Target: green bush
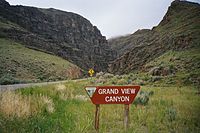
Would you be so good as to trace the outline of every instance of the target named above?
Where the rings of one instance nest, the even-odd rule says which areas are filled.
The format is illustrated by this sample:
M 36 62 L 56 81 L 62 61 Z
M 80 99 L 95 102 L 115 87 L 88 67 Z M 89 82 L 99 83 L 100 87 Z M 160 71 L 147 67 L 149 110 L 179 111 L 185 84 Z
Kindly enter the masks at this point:
M 172 108 L 168 108 L 166 111 L 166 114 L 168 118 L 169 121 L 171 122 L 175 120 L 176 119 L 176 115 L 177 115 L 176 109 L 171 107 Z
M 132 104 L 139 105 L 143 105 L 143 106 L 147 105 L 149 101 L 149 97 L 153 95 L 155 93 L 152 91 L 148 92 L 142 91 L 141 90 L 139 94 L 134 101 L 134 103 Z
M 8 74 L 7 75 L 3 75 L 0 79 L 0 84 L 2 85 L 15 84 L 20 83 L 20 81 L 15 79 L 15 78 Z
M 117 84 L 120 85 L 124 85 L 128 84 L 127 80 L 123 79 L 121 79 L 117 81 Z
M 106 73 L 102 76 L 107 79 L 109 78 L 113 78 L 114 76 L 115 75 L 108 73 Z

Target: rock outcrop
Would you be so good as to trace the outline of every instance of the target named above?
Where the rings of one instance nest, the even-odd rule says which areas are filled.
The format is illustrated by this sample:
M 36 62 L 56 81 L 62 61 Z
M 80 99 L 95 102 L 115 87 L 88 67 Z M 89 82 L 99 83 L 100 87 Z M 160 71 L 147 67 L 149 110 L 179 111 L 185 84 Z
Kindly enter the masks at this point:
M 169 8 L 168 11 L 159 25 L 155 27 L 151 30 L 138 30 L 133 34 L 128 36 L 122 37 L 115 39 L 109 40 L 109 44 L 112 46 L 113 50 L 117 50 L 118 58 L 112 62 L 109 66 L 109 72 L 117 74 L 121 74 L 128 73 L 135 70 L 139 70 L 143 68 L 145 64 L 160 56 L 166 52 L 170 50 L 185 50 L 196 47 L 200 47 L 200 37 L 199 39 L 200 31 L 200 4 L 184 1 L 174 1 Z
M 0 26 L 0 36 L 5 38 L 9 38 L 21 42 L 28 47 L 57 55 L 63 58 L 68 60 L 73 63 L 86 70 L 91 67 L 98 71 L 105 71 L 109 62 L 114 59 L 114 54 L 109 46 L 105 37 L 101 35 L 100 31 L 87 20 L 83 17 L 77 14 L 69 12 L 62 11 L 54 9 L 43 9 L 18 5 L 16 6 L 12 6 L 7 2 L 3 0 L 0 0 L 0 22 L 14 25 L 10 27 Z

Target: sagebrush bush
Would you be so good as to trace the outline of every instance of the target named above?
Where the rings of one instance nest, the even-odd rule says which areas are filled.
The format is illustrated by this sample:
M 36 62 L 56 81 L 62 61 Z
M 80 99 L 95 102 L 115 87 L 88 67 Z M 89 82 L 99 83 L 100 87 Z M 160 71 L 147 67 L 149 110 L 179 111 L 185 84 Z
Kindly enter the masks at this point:
M 101 71 L 102 72 L 100 72 L 96 74 L 96 78 L 99 78 L 105 74 Z
M 127 85 L 128 84 L 127 80 L 123 79 L 119 79 L 117 82 L 118 85 Z
M 8 75 L 3 75 L 0 79 L 0 84 L 3 85 L 14 84 L 21 83 L 19 82 L 21 81 L 17 80 L 10 75 L 6 74 Z
M 169 121 L 171 122 L 175 120 L 177 115 L 177 113 L 176 109 L 171 107 L 171 108 L 166 109 L 166 115 Z
M 106 79 L 115 77 L 114 76 L 114 75 L 109 73 L 106 73 L 102 76 Z
M 147 92 L 144 91 L 140 91 L 139 94 L 134 101 L 134 104 L 137 105 L 143 105 L 144 106 L 148 104 L 150 97 L 151 96 L 155 93 L 153 91 Z

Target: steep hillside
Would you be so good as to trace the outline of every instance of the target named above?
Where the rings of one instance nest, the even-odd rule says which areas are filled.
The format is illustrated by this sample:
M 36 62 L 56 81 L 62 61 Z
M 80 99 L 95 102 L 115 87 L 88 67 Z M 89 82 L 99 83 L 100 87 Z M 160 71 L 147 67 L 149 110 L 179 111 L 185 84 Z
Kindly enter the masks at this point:
M 117 52 L 117 57 L 119 57 L 126 53 L 126 52 L 131 51 L 129 50 L 143 42 L 143 39 L 147 39 L 151 34 L 150 30 L 148 29 L 142 29 L 137 31 L 133 34 L 120 37 L 108 39 L 108 42 L 112 49 Z
M 37 51 L 26 48 L 22 45 L 18 43 L 16 43 L 10 40 L 0 39 L 0 84 L 24 83 L 29 82 L 40 82 L 49 81 L 64 80 L 68 79 L 77 78 L 81 76 L 81 70 L 80 68 L 61 58 L 52 55 Z
M 200 88 L 200 48 L 196 48 L 194 49 L 187 50 L 181 51 L 175 51 L 171 50 L 167 52 L 161 56 L 157 58 L 146 64 L 145 65 L 142 71 L 143 72 L 148 72 L 149 77 L 153 76 L 155 81 L 157 80 L 167 84 L 185 85 L 193 85 L 198 88 Z
M 121 74 L 140 69 L 143 69 L 145 64 L 162 55 L 166 52 L 170 50 L 177 51 L 186 51 L 189 49 L 200 47 L 200 5 L 196 3 L 186 2 L 188 1 L 181 1 L 177 0 L 172 3 L 163 19 L 158 26 L 155 27 L 151 30 L 139 30 L 133 34 L 128 36 L 115 39 L 108 41 L 114 50 L 119 50 L 118 54 L 119 58 L 112 62 L 109 67 L 109 71 L 113 73 Z M 124 53 L 126 54 L 121 54 Z
M 54 9 L 41 9 L 33 7 L 19 6 L 12 6 L 4 0 L 0 0 L 0 23 L 4 25 L 0 27 L 0 37 L 13 39 L 22 43 L 27 47 L 43 51 L 57 55 L 73 63 L 86 70 L 92 67 L 97 71 L 102 70 L 106 70 L 108 62 L 109 62 L 114 58 L 111 50 L 107 43 L 106 38 L 103 36 L 101 34 L 97 27 L 92 25 L 88 20 L 77 14 L 69 12 L 66 12 Z M 16 26 L 7 27 L 8 23 Z

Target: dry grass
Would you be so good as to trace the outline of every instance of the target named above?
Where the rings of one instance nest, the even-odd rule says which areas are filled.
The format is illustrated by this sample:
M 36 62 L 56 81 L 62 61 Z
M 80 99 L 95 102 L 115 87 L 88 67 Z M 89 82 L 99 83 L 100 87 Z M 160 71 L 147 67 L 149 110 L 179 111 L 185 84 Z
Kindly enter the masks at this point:
M 55 111 L 54 106 L 53 100 L 50 98 L 46 96 L 41 96 L 41 98 L 46 107 L 46 111 L 50 113 L 53 113 Z
M 46 96 L 39 95 L 37 96 L 23 96 L 20 94 L 13 91 L 4 91 L 6 92 L 1 92 L 0 97 L 0 113 L 1 113 L 8 117 L 13 117 L 13 116 L 22 118 L 26 118 L 33 115 L 40 113 L 43 110 L 41 109 L 45 109 L 50 113 L 54 112 L 54 105 L 52 100 Z
M 83 101 L 87 101 L 88 99 L 88 97 L 84 95 L 74 95 L 73 92 L 74 94 L 74 89 L 70 88 L 70 86 L 67 87 L 63 84 L 59 84 L 54 86 L 56 87 L 54 89 L 59 96 L 60 99 L 65 100 L 70 99 L 74 99 Z
M 80 69 L 81 68 L 76 67 L 72 67 L 67 69 L 67 74 L 69 79 L 75 79 L 81 77 L 82 73 Z
M 66 88 L 66 86 L 62 84 L 59 84 L 55 86 L 55 90 L 58 94 L 60 98 L 60 99 L 65 100 L 69 99 L 74 97 L 73 93 L 73 89 Z
M 83 95 L 77 95 L 73 98 L 75 99 L 83 101 L 88 101 L 89 99 L 87 96 Z
M 61 92 L 66 90 L 66 86 L 62 84 L 59 84 L 55 86 L 55 90 Z
M 6 116 L 10 116 L 25 117 L 32 115 L 32 114 L 36 112 L 35 111 L 31 111 L 30 98 L 31 97 L 23 97 L 19 94 L 13 93 L 15 92 L 8 91 L 1 93 L 0 108 L 0 112 L 6 115 Z

